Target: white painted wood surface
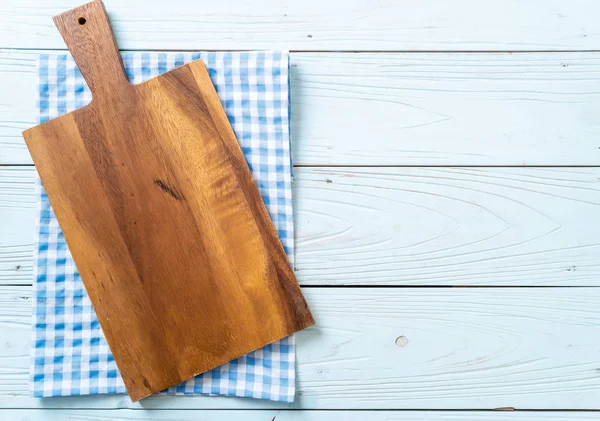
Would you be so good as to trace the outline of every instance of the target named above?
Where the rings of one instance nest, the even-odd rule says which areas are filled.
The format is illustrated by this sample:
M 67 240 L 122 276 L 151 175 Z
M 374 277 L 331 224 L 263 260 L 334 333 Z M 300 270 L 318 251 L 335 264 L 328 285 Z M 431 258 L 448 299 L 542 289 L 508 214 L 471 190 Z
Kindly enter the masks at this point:
M 600 224 L 596 223 L 600 215 L 600 168 L 295 168 L 294 203 L 296 226 L 296 273 L 302 285 L 515 285 L 600 286 Z M 33 167 L 0 167 L 0 218 L 6 222 L 0 242 L 0 284 L 31 283 L 35 207 L 34 184 L 35 171 Z
M 35 122 L 35 55 L 65 48 L 49 17 L 80 4 L 83 0 L 1 0 L 0 5 L 0 420 L 219 420 L 223 419 L 340 421 L 345 420 L 600 420 L 600 412 L 557 412 L 549 410 L 600 410 L 600 238 L 600 31 L 596 30 L 600 4 L 594 0 L 451 0 L 316 1 L 270 0 L 213 2 L 105 0 L 122 49 L 147 50 L 291 49 L 292 71 L 293 142 L 296 179 L 294 188 L 297 234 L 297 272 L 317 319 L 317 326 L 298 335 L 298 401 L 292 406 L 263 401 L 207 397 L 157 397 L 132 405 L 124 395 L 37 399 L 26 396 L 31 313 L 32 247 L 34 228 L 33 168 L 19 133 Z M 490 411 L 502 407 L 547 410 L 543 412 Z M 449 288 L 469 285 L 531 288 Z M 443 288 L 402 288 L 409 285 L 439 286 Z
M 600 335 L 600 288 L 349 288 L 304 288 L 305 293 L 318 325 L 297 334 L 298 399 L 294 405 L 287 406 L 259 400 L 205 397 L 153 397 L 132 405 L 126 396 L 96 396 L 71 399 L 35 399 L 27 396 L 31 306 L 30 287 L 0 287 L 0 325 L 4 334 L 0 343 L 0 407 L 133 408 L 192 409 L 295 407 L 305 409 L 443 409 L 513 407 L 519 409 L 565 409 L 599 409 L 600 350 L 596 340 Z
M 447 412 L 437 411 L 304 411 L 282 410 L 258 410 L 254 411 L 232 410 L 204 410 L 200 412 L 185 410 L 155 410 L 149 411 L 124 409 L 113 411 L 91 410 L 54 410 L 50 411 L 21 409 L 5 411 L 5 415 L 12 421 L 131 421 L 135 420 L 154 421 L 212 421 L 235 420 L 260 421 L 412 421 L 560 421 L 568 419 L 580 421 L 597 421 L 600 417 L 597 412 L 541 412 L 487 411 L 488 412 L 462 411 Z
M 594 165 L 600 162 L 600 53 L 435 54 L 375 53 L 293 53 L 291 57 L 292 69 L 292 133 L 295 164 L 300 165 Z M 39 51 L 0 50 L 0 164 L 32 164 L 22 139 L 21 131 L 35 124 L 36 84 L 35 61 Z
M 495 50 L 591 50 L 600 47 L 600 33 L 596 30 L 600 6 L 596 0 L 491 0 L 483 2 L 476 0 L 423 0 L 418 2 L 407 0 L 374 1 L 364 0 L 329 1 L 313 0 L 278 0 L 195 2 L 183 0 L 145 0 L 142 8 L 137 0 L 114 0 L 107 3 L 112 24 L 120 47 L 126 49 L 260 49 L 281 48 L 295 50 L 420 50 L 468 51 Z M 0 4 L 0 36 L 2 47 L 21 48 L 63 48 L 63 43 L 48 17 L 81 4 L 81 0 L 3 0 Z

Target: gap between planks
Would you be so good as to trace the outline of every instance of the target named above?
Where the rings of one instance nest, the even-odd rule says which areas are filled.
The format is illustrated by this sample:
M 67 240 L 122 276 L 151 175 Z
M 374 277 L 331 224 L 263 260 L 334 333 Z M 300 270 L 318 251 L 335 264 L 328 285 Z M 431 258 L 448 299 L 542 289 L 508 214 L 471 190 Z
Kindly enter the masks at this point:
M 589 285 L 591 286 L 581 285 L 566 286 L 560 285 L 501 285 L 497 286 L 493 285 L 411 285 L 383 285 L 379 284 L 373 285 L 362 284 L 358 285 L 337 285 L 333 284 L 315 285 L 301 285 L 302 288 L 313 289 L 380 289 L 399 288 L 422 289 L 444 289 L 453 288 L 476 289 L 487 289 L 491 288 L 498 289 L 514 289 L 518 288 L 525 289 L 531 289 L 570 288 L 600 288 L 600 285 Z M 0 288 L 5 287 L 33 287 L 33 283 L 0 283 Z
M 401 414 L 406 415 L 428 413 L 433 413 L 472 414 L 491 415 L 496 414 L 500 415 L 506 412 L 531 415 L 538 414 L 558 414 L 562 413 L 575 414 L 597 414 L 600 410 L 592 409 L 518 409 L 510 407 L 503 407 L 491 409 L 471 409 L 467 408 L 463 409 L 438 409 L 434 410 L 428 409 L 312 409 L 293 408 L 285 409 L 268 409 L 250 408 L 241 410 L 231 409 L 206 409 L 208 410 L 189 408 L 176 409 L 134 408 L 109 408 L 103 409 L 73 408 L 67 409 L 54 407 L 41 409 L 31 409 L 19 407 L 8 407 L 0 409 L 0 412 L 5 411 L 19 411 L 23 413 L 29 413 L 51 411 L 55 413 L 62 412 L 88 412 L 92 413 L 101 411 L 129 413 L 133 415 L 133 411 L 151 411 L 155 414 L 164 413 L 164 414 L 183 413 L 187 414 L 201 410 L 203 414 L 208 413 L 224 414 L 222 413 L 236 413 L 243 414 L 247 412 L 256 413 L 274 412 L 277 416 L 288 414 L 298 413 L 309 414 L 330 413 L 351 414 L 369 414 L 373 413 L 388 414 Z
M 581 50 L 574 49 L 568 50 L 359 50 L 321 50 L 299 49 L 289 49 L 288 53 L 321 53 L 325 54 L 336 53 L 379 54 L 497 54 L 501 53 L 512 54 L 526 54 L 539 53 L 543 54 L 554 53 L 598 53 L 600 50 L 595 49 Z M 141 49 L 119 49 L 120 52 L 196 52 L 200 51 L 211 52 L 236 52 L 257 51 L 254 49 L 154 49 Z M 68 49 L 54 48 L 33 48 L 26 47 L 22 48 L 0 47 L 0 51 L 33 51 L 68 52 Z
M 526 165 L 384 165 L 368 165 L 324 164 L 294 164 L 293 168 L 319 168 L 323 169 L 332 168 L 340 169 L 349 168 L 349 169 L 356 168 L 421 168 L 484 168 L 494 168 L 498 169 L 505 168 L 550 168 L 600 168 L 600 165 Z M 0 164 L 0 167 L 35 167 L 34 164 Z

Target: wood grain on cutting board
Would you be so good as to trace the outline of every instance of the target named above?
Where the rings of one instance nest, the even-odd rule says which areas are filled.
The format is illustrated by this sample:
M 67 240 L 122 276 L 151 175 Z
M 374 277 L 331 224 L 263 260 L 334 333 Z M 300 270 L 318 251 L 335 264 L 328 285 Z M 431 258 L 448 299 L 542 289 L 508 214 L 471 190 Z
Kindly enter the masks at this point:
M 314 323 L 273 225 L 202 61 L 195 61 L 135 87 L 128 82 L 102 3 L 98 0 L 56 17 L 55 21 L 94 96 L 90 105 L 24 132 L 25 139 L 132 400 L 138 400 L 304 328 Z

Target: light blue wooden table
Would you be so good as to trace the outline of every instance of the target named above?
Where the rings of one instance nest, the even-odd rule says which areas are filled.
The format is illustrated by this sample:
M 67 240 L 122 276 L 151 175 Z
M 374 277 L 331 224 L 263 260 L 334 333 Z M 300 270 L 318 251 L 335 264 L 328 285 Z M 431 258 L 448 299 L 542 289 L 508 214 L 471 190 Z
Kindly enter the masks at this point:
M 345 0 L 165 1 L 105 0 L 120 47 L 129 50 L 199 50 L 288 49 L 292 51 L 293 140 L 296 178 L 294 191 L 297 234 L 297 272 L 318 325 L 298 334 L 298 393 L 295 405 L 285 405 L 255 400 L 202 397 L 157 397 L 132 405 L 126 396 L 100 396 L 38 400 L 28 396 L 35 170 L 19 133 L 34 124 L 36 90 L 35 59 L 39 51 L 65 49 L 50 17 L 80 4 L 78 0 L 1 0 L 0 9 L 0 420 L 316 420 L 423 420 L 599 420 L 600 400 L 600 60 L 599 2 L 592 0 L 422 0 Z

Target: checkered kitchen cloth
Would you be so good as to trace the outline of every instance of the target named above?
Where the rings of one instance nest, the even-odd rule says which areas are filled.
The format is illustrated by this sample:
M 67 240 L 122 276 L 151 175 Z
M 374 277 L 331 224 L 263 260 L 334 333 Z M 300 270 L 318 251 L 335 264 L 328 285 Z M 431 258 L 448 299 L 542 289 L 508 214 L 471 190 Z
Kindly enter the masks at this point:
M 128 76 L 133 83 L 138 83 L 200 57 L 205 63 L 290 260 L 293 256 L 293 230 L 291 184 L 292 173 L 289 134 L 289 60 L 287 52 L 253 52 L 155 53 L 136 52 L 122 54 Z M 38 225 L 36 243 L 34 291 L 34 319 L 30 392 L 36 397 L 96 394 L 127 393 L 123 382 L 47 197 L 38 178 Z M 294 339 L 292 335 L 162 392 L 169 394 L 200 394 L 223 395 L 257 398 L 288 402 L 293 401 L 295 390 L 295 358 Z M 91 94 L 70 55 L 42 55 L 39 59 L 39 122 L 44 122 L 83 106 L 91 100 Z

